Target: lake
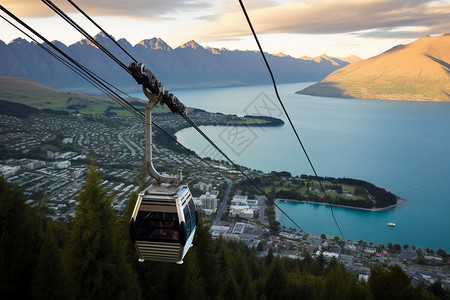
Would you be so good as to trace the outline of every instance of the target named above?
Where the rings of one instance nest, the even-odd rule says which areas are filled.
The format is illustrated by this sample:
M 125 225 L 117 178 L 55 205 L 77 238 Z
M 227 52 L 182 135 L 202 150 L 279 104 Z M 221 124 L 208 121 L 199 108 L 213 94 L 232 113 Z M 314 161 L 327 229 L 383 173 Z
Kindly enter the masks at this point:
M 386 244 L 391 243 L 414 245 L 418 248 L 428 248 L 450 250 L 450 103 L 439 103 L 328 98 L 293 94 L 312 83 L 279 84 L 279 91 L 284 104 L 319 176 L 347 177 L 365 180 L 390 191 L 407 200 L 397 208 L 381 212 L 371 212 L 334 207 L 336 217 L 346 239 Z M 280 127 L 256 127 L 232 128 L 221 126 L 202 126 L 204 131 L 235 163 L 263 171 L 289 171 L 294 175 L 313 174 L 311 169 L 276 98 L 271 85 L 261 86 L 174 91 L 175 95 L 187 106 L 203 109 L 207 111 L 241 115 L 257 113 L 281 118 L 286 124 Z M 331 216 L 329 207 L 321 205 L 281 202 L 280 207 L 308 233 L 340 236 Z M 200 155 L 221 159 L 194 129 L 189 128 L 176 133 L 180 142 Z M 294 227 L 286 217 L 280 216 L 282 224 L 288 227 Z M 395 222 L 397 227 L 387 227 L 388 222 Z

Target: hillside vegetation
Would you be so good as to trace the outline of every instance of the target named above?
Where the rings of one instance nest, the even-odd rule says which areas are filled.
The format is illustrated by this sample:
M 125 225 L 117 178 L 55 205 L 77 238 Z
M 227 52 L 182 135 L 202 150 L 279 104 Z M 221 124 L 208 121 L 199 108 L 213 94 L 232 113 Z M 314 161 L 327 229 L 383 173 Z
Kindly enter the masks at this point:
M 0 245 L 0 298 L 7 299 L 252 299 L 438 299 L 420 284 L 416 287 L 412 286 L 410 277 L 397 265 L 385 269 L 381 266 L 373 266 L 368 282 L 358 280 L 356 275 L 346 272 L 344 266 L 333 260 L 327 264 L 322 255 L 313 260 L 308 254 L 304 260 L 274 257 L 271 251 L 265 258 L 255 256 L 255 251 L 235 242 L 228 242 L 222 239 L 213 240 L 206 227 L 199 223 L 194 242 L 194 247 L 190 249 L 181 266 L 175 264 L 150 262 L 138 263 L 127 230 L 136 195 L 132 196 L 123 217 L 118 217 L 111 206 L 111 200 L 101 186 L 102 178 L 94 164 L 88 167 L 88 174 L 77 198 L 79 203 L 75 210 L 75 216 L 69 224 L 58 222 L 45 217 L 40 211 L 46 200 L 45 196 L 31 206 L 26 205 L 26 198 L 17 187 L 9 184 L 0 175 L 0 231 L 2 238 Z
M 377 56 L 368 59 L 355 62 L 334 72 L 318 83 L 317 83 L 296 93 L 320 96 L 368 99 L 402 100 L 417 101 L 450 101 L 450 33 L 439 36 L 425 36 L 407 45 L 399 45 Z
M 107 110 L 109 106 L 119 106 L 112 100 L 108 98 L 90 96 L 78 93 L 67 92 L 49 87 L 45 85 L 22 78 L 14 77 L 0 76 L 0 100 L 23 104 L 40 110 L 45 109 L 57 110 L 77 111 L 84 113 L 98 113 L 103 114 Z

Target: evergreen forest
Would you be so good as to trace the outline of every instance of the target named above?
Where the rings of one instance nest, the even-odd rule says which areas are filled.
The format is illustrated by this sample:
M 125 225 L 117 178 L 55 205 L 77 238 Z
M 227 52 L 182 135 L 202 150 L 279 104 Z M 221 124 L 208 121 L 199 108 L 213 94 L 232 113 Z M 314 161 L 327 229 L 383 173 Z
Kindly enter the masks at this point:
M 18 187 L 7 182 L 4 178 L 0 176 L 0 299 L 205 299 L 245 299 L 249 300 L 270 299 L 434 299 L 449 299 L 448 293 L 437 286 L 412 285 L 410 277 L 398 266 L 373 266 L 368 281 L 359 281 L 356 275 L 345 271 L 344 266 L 333 260 L 327 264 L 322 256 L 314 259 L 308 255 L 302 260 L 277 257 L 269 251 L 268 256 L 258 257 L 254 249 L 248 249 L 245 245 L 221 239 L 212 239 L 207 227 L 199 221 L 193 247 L 189 251 L 182 265 L 156 262 L 139 263 L 134 249 L 128 235 L 128 224 L 137 194 L 132 196 L 123 215 L 119 217 L 111 207 L 111 199 L 101 187 L 102 177 L 95 164 L 91 163 L 88 167 L 86 180 L 77 197 L 78 204 L 74 216 L 69 223 L 59 222 L 46 217 L 41 211 L 46 199 L 45 193 L 39 201 L 29 203 Z

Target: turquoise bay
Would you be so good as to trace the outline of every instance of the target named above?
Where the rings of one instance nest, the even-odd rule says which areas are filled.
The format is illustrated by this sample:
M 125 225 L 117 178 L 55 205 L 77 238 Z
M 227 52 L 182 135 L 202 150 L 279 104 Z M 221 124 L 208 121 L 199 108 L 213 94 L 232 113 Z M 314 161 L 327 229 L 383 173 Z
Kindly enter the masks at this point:
M 406 200 L 397 208 L 381 212 L 371 212 L 335 207 L 334 212 L 346 239 L 378 243 L 393 243 L 413 245 L 419 248 L 428 248 L 450 250 L 450 103 L 435 103 L 326 98 L 293 94 L 309 84 L 299 83 L 279 85 L 280 95 L 311 159 L 319 176 L 348 177 L 365 180 L 391 191 Z M 264 171 L 289 171 L 294 175 L 309 174 L 313 173 L 274 94 L 272 86 L 261 86 L 175 91 L 176 96 L 186 105 L 214 112 L 242 115 L 259 112 L 283 119 L 286 125 L 279 127 L 251 127 L 247 133 L 245 143 L 237 144 L 225 126 L 203 126 L 204 132 L 214 141 L 238 164 Z M 308 233 L 340 236 L 332 219 L 329 206 L 281 202 L 280 206 Z M 177 133 L 178 141 L 202 156 L 214 156 L 206 141 L 191 127 Z M 280 216 L 283 226 L 293 227 L 289 220 Z M 398 225 L 394 228 L 387 226 L 387 222 L 394 222 Z

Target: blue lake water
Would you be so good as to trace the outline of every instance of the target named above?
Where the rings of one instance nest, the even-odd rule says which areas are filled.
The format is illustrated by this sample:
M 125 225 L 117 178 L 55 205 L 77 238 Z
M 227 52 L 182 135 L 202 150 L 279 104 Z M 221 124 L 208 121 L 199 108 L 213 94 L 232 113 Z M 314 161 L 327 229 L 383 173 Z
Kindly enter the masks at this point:
M 378 243 L 393 243 L 413 245 L 419 248 L 428 248 L 450 250 L 450 103 L 439 103 L 345 99 L 306 96 L 293 94 L 309 83 L 279 85 L 280 95 L 286 107 L 319 176 L 348 177 L 365 180 L 387 189 L 407 200 L 397 208 L 381 212 L 370 212 L 335 207 L 334 212 L 346 239 Z M 212 112 L 242 115 L 258 112 L 283 119 L 286 125 L 279 127 L 233 129 L 221 126 L 203 126 L 203 131 L 225 151 L 237 164 L 268 172 L 273 170 L 290 172 L 294 175 L 313 173 L 276 99 L 272 86 L 263 86 L 173 91 L 186 106 L 199 108 Z M 280 202 L 280 206 L 308 233 L 340 236 L 331 216 L 329 207 L 320 205 Z M 206 141 L 191 127 L 177 133 L 178 141 L 201 155 L 223 159 L 212 152 Z M 286 217 L 280 216 L 282 224 L 288 227 L 294 227 Z M 387 222 L 394 222 L 398 225 L 393 228 L 387 226 Z

